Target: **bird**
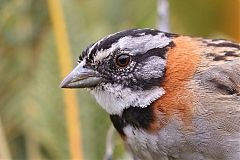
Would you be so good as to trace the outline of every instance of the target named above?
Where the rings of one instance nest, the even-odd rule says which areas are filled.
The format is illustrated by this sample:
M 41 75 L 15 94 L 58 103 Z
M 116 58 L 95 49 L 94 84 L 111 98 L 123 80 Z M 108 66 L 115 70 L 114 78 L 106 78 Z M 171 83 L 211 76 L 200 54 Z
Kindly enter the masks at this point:
M 145 28 L 141 29 L 131 29 L 122 31 L 108 35 L 89 46 L 85 49 L 79 57 L 77 65 L 65 78 L 59 86 L 63 88 L 88 88 L 102 108 L 109 114 L 112 123 L 126 145 L 137 158 L 143 160 L 240 160 L 240 46 L 238 43 L 223 39 L 212 39 L 188 36 L 160 31 L 156 29 Z

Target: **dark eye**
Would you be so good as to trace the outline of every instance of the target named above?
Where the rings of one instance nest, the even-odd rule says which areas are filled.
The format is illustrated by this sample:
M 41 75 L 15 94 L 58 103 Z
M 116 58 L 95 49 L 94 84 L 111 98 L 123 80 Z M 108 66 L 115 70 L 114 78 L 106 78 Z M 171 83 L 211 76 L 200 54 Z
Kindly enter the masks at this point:
M 125 54 L 120 54 L 122 55 L 118 55 L 115 60 L 116 65 L 119 67 L 125 67 L 130 63 L 130 59 L 131 59 L 129 55 Z

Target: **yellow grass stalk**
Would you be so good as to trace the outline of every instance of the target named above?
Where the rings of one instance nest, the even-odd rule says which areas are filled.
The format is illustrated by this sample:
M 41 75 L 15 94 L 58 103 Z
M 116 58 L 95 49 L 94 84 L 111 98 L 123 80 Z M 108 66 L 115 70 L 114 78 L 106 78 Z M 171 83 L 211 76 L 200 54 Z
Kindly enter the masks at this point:
M 62 78 L 68 74 L 71 70 L 72 69 L 72 65 L 70 49 L 68 40 L 68 36 L 64 19 L 63 11 L 62 9 L 60 0 L 48 0 L 48 6 L 50 15 L 52 22 L 56 40 L 56 44 L 58 51 L 58 57 L 60 69 L 61 78 Z M 74 90 L 70 90 L 64 89 L 63 92 L 63 97 L 65 104 L 65 111 L 67 123 L 67 127 L 69 140 L 69 145 L 70 149 L 71 159 L 80 160 L 84 159 L 83 158 L 83 151 L 81 138 L 80 125 L 78 118 L 79 118 L 78 113 L 78 106 L 76 94 Z

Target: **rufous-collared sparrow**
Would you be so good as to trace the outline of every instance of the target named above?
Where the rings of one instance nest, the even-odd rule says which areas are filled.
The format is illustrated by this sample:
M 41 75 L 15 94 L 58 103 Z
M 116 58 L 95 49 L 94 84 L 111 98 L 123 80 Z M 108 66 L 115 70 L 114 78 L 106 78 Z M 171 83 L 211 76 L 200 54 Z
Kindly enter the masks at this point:
M 90 46 L 85 50 L 79 58 L 79 63 L 75 69 L 64 79 L 60 86 L 63 88 L 90 88 L 91 92 L 99 103 L 110 115 L 111 120 L 114 126 L 135 156 L 144 160 L 240 160 L 240 45 L 223 39 L 210 39 L 196 38 L 167 33 L 152 29 L 132 29 L 109 35 Z

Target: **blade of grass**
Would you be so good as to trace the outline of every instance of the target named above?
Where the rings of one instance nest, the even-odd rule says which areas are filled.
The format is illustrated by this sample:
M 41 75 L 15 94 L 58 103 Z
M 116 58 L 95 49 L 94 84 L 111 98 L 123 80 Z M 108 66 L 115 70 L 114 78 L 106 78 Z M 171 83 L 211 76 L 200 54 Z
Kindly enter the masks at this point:
M 48 0 L 48 4 L 50 16 L 53 24 L 53 28 L 55 35 L 57 48 L 58 50 L 58 57 L 60 69 L 61 78 L 62 78 L 68 74 L 72 68 L 72 65 L 70 49 L 68 39 L 68 34 L 66 28 L 66 26 L 62 9 L 60 0 Z M 76 94 L 74 90 L 68 90 L 64 89 L 63 92 L 63 97 L 65 104 L 65 112 L 67 121 L 67 125 L 69 141 L 69 145 L 70 149 L 71 159 L 77 159 L 82 160 L 83 158 L 83 151 L 81 138 L 80 125 L 78 118 L 79 118 L 78 113 L 78 106 Z

